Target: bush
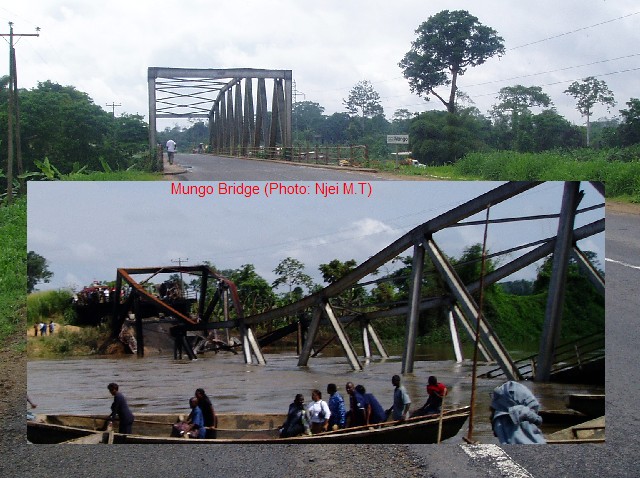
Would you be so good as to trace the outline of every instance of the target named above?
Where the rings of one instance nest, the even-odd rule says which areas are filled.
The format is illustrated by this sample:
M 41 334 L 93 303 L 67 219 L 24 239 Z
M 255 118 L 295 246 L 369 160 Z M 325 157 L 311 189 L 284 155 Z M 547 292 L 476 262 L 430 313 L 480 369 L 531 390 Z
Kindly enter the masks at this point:
M 72 293 L 68 290 L 61 289 L 59 290 L 53 290 L 31 293 L 27 298 L 27 318 L 28 324 L 33 324 L 40 321 L 50 319 L 54 317 L 64 318 L 69 317 L 69 311 L 72 310 Z

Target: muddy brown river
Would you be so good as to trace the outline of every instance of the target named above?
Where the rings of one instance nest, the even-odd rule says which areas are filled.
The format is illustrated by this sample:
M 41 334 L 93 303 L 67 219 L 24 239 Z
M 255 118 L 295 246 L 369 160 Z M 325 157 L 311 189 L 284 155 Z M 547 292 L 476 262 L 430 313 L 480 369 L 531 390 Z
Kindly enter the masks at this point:
M 117 382 L 134 412 L 158 412 L 189 413 L 188 401 L 196 388 L 203 387 L 211 398 L 218 412 L 285 412 L 296 393 L 303 393 L 307 403 L 314 388 L 321 390 L 325 399 L 327 383 L 336 383 L 341 394 L 346 397 L 344 386 L 347 381 L 362 384 L 377 397 L 385 408 L 391 407 L 393 391 L 390 377 L 401 372 L 401 354 L 386 360 L 375 359 L 365 364 L 363 371 L 353 371 L 344 357 L 337 355 L 309 359 L 309 367 L 298 367 L 295 352 L 265 354 L 267 365 L 245 365 L 242 356 L 227 352 L 202 354 L 197 361 L 175 360 L 170 354 L 140 358 L 130 356 L 119 358 L 106 357 L 56 360 L 32 360 L 28 362 L 28 392 L 32 400 L 38 404 L 37 413 L 109 414 L 112 398 L 107 389 L 108 382 Z M 434 375 L 450 389 L 444 407 L 468 405 L 470 400 L 472 363 L 469 359 L 457 364 L 454 360 L 416 361 L 413 374 L 404 374 L 403 381 L 412 400 L 412 409 L 421 406 L 426 400 L 426 383 L 428 375 Z M 491 432 L 489 416 L 490 392 L 503 381 L 495 379 L 478 379 L 473 438 L 483 443 L 497 443 Z M 546 409 L 563 409 L 565 397 L 570 393 L 604 393 L 604 388 L 576 385 L 526 383 Z M 468 433 L 468 421 L 458 435 L 448 441 L 457 443 Z M 494 367 L 479 366 L 479 372 Z

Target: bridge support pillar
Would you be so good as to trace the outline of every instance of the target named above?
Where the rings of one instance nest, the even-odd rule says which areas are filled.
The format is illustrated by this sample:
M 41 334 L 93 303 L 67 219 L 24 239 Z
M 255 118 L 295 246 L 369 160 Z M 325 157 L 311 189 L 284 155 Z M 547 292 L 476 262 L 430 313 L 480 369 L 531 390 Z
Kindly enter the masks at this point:
M 374 343 L 377 349 L 380 356 L 385 359 L 390 358 L 383 344 L 380 339 L 375 330 L 368 320 L 365 327 L 369 337 Z
M 448 313 L 448 317 L 450 332 L 454 350 L 456 361 L 459 363 L 463 361 L 463 355 L 461 350 L 459 338 L 457 328 L 456 328 L 453 310 L 450 309 Z
M 414 245 L 412 268 L 412 272 L 411 287 L 409 301 L 410 306 L 407 318 L 406 330 L 402 366 L 402 374 L 413 372 L 418 325 L 422 280 L 424 267 L 425 249 L 422 243 Z
M 466 288 L 451 265 L 432 238 L 426 239 L 426 248 L 433 263 L 447 283 L 452 291 L 466 319 L 472 322 L 475 328 L 480 327 L 481 336 L 487 349 L 490 353 L 497 361 L 508 380 L 517 380 L 521 379 L 520 373 L 514 363 L 507 351 L 486 321 L 479 320 L 480 311 L 475 301 Z
M 552 273 L 550 279 L 547 303 L 545 314 L 545 320 L 540 345 L 535 380 L 544 382 L 549 380 L 554 359 L 554 350 L 558 341 L 565 291 L 567 270 L 572 249 L 573 235 L 573 227 L 577 208 L 580 201 L 579 187 L 580 182 L 565 182 L 556 243 L 553 255 Z

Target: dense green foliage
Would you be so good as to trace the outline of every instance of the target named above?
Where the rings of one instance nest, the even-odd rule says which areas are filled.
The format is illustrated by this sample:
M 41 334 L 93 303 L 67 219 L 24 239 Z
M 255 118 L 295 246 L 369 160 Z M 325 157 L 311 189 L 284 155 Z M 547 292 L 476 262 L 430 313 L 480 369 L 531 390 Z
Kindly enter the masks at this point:
M 71 291 L 64 289 L 58 290 L 50 290 L 31 293 L 27 296 L 27 322 L 30 326 L 37 322 L 53 320 L 56 322 L 73 323 L 74 315 L 71 306 L 73 296 Z
M 465 73 L 466 68 L 482 65 L 489 58 L 504 53 L 503 39 L 491 28 L 481 24 L 476 17 L 463 10 L 450 11 L 444 10 L 432 16 L 420 25 L 416 31 L 417 38 L 412 43 L 410 51 L 406 53 L 399 65 L 403 70 L 404 77 L 408 79 L 411 90 L 419 95 L 436 96 L 445 106 L 450 113 L 454 113 L 456 109 L 457 78 Z M 450 85 L 450 93 L 448 98 L 443 98 L 434 89 L 443 85 Z
M 27 213 L 26 198 L 21 198 L 9 206 L 0 206 L 0 237 L 2 237 L 2 246 L 0 250 L 0 340 L 13 333 L 24 320 L 25 310 L 25 293 L 27 286 L 26 264 L 27 248 L 26 219 Z
M 626 197 L 640 203 L 640 144 L 626 149 L 595 150 L 587 149 L 561 152 L 533 153 L 500 152 L 486 153 L 470 153 L 454 165 L 454 171 L 463 176 L 487 180 L 582 180 L 603 181 L 606 185 L 607 197 Z
M 35 287 L 38 282 L 49 282 L 53 274 L 48 268 L 48 264 L 46 259 L 33 251 L 29 251 L 27 255 L 27 292 L 32 293 Z
M 148 127 L 140 115 L 124 115 L 115 118 L 96 104 L 87 94 L 78 90 L 72 86 L 64 86 L 48 81 L 38 83 L 37 88 L 19 90 L 23 165 L 25 171 L 38 171 L 36 161 L 41 161 L 46 157 L 63 175 L 86 166 L 88 170 L 102 171 L 105 164 L 112 169 L 127 169 L 141 160 L 137 155 L 146 151 L 148 142 Z M 1 133 L 4 145 L 6 144 L 7 132 L 5 119 L 2 123 Z M 6 94 L 1 98 L 3 115 L 6 115 Z

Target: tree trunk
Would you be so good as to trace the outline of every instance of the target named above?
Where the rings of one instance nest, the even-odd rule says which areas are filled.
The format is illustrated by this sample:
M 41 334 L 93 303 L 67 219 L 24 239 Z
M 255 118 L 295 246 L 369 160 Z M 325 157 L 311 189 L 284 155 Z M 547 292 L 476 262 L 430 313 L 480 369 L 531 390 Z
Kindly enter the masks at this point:
M 455 114 L 456 110 L 455 100 L 457 88 L 457 83 L 458 69 L 454 67 L 451 71 L 452 73 L 451 88 L 450 92 L 449 101 L 447 105 L 447 109 L 449 113 Z

